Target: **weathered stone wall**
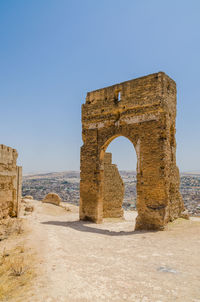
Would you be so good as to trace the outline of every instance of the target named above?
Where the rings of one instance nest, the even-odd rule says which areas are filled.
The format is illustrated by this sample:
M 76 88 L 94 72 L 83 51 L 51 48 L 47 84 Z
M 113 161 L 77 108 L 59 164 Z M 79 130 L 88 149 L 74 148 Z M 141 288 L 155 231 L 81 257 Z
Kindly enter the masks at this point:
M 8 217 L 8 216 L 15 217 L 18 215 L 20 207 L 21 199 L 22 174 L 22 168 L 16 165 L 18 154 L 16 150 L 11 148 L 4 145 L 0 145 L 0 219 Z
M 160 72 L 154 74 L 115 85 L 88 93 L 86 99 L 86 103 L 82 105 L 82 131 L 83 145 L 81 149 L 81 170 L 80 193 L 80 219 L 85 219 L 94 221 L 98 223 L 102 222 L 103 216 L 104 167 L 104 155 L 107 147 L 112 140 L 119 136 L 125 136 L 134 144 L 137 155 L 137 205 L 138 215 L 136 223 L 136 229 L 162 229 L 170 221 L 180 216 L 184 208 L 181 196 L 179 192 L 179 174 L 176 165 L 176 150 L 175 131 L 176 109 L 176 83 L 164 73 Z
M 103 218 L 118 218 L 123 217 L 123 211 L 122 206 L 124 195 L 124 185 L 123 181 L 115 164 L 112 164 L 112 154 L 110 153 L 105 153 L 104 160 L 104 176 L 103 197 Z

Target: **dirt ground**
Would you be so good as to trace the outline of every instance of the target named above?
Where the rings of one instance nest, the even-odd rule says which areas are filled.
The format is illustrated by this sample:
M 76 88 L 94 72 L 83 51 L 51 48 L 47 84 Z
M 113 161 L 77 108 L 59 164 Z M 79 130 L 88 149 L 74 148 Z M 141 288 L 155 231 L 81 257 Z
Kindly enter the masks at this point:
M 30 201 L 34 206 L 34 211 L 26 216 L 30 230 L 26 239 L 28 245 L 37 253 L 36 277 L 33 286 L 26 293 L 13 301 L 34 302 L 113 302 L 120 302 L 124 301 L 131 302 L 167 302 L 171 301 L 192 302 L 200 302 L 200 218 L 191 218 L 190 221 L 180 219 L 168 225 L 166 231 L 152 232 L 134 232 L 134 225 L 137 212 L 126 211 L 124 221 L 106 221 L 101 225 L 78 221 L 78 208 L 74 206 L 69 206 L 71 210 L 67 211 L 60 207 L 49 204 L 43 204 L 38 201 Z

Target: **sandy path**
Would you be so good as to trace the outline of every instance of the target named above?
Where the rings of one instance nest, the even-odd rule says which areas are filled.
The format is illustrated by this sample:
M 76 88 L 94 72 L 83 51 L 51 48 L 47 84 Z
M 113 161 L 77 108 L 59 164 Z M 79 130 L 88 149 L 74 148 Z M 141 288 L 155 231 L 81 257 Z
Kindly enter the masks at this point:
M 56 206 L 35 201 L 35 211 L 27 217 L 32 230 L 28 243 L 38 251 L 38 262 L 37 269 L 38 273 L 33 292 L 27 293 L 28 296 L 21 301 L 39 302 L 69 302 L 104 302 L 120 302 L 124 301 L 133 302 L 163 302 L 167 301 L 196 302 L 200 301 L 200 220 L 192 221 L 180 220 L 170 225 L 165 232 L 134 232 L 134 226 L 135 212 L 126 212 L 126 221 L 110 222 L 108 221 L 101 225 L 79 222 L 77 209 L 73 208 L 72 212 L 67 212 L 63 209 Z

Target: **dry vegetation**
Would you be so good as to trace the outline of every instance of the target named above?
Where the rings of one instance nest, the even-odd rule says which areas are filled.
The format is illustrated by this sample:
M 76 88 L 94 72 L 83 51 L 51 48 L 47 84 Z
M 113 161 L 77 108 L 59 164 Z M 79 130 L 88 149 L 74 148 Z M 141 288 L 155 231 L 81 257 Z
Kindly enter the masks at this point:
M 0 221 L 0 241 L 2 241 L 6 239 L 8 239 L 9 236 L 14 235 L 18 235 L 23 233 L 23 229 L 22 225 L 23 223 L 21 219 L 9 218 L 5 219 Z
M 8 219 L 0 223 L 0 230 L 0 290 L 0 301 L 12 301 L 13 297 L 15 302 L 20 301 L 20 296 L 28 290 L 31 285 L 31 280 L 33 279 L 34 275 L 33 265 L 34 257 L 30 249 L 25 246 L 23 236 L 25 232 L 23 220 L 19 219 Z M 19 297 L 19 300 L 16 298 Z

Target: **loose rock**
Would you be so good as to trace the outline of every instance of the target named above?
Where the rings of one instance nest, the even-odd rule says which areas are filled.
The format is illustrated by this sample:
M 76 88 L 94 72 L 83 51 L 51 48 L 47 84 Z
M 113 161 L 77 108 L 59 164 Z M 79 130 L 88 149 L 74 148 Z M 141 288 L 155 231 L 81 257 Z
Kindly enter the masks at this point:
M 29 205 L 25 207 L 25 211 L 28 212 L 33 212 L 34 208 L 35 207 Z
M 29 195 L 27 195 L 22 198 L 24 199 L 28 199 L 33 200 L 33 196 Z
M 59 195 L 55 193 L 48 193 L 42 201 L 42 202 L 49 203 L 57 205 L 60 205 L 61 199 Z

